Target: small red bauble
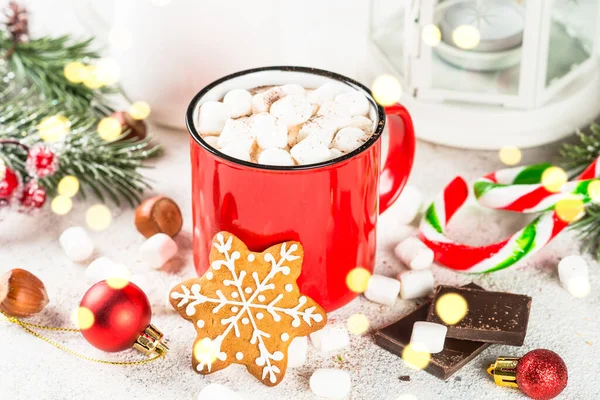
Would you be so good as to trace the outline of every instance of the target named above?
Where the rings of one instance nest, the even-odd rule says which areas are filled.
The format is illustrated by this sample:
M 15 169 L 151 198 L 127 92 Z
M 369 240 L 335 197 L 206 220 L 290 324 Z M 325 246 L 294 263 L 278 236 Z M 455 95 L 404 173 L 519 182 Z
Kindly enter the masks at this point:
M 549 350 L 542 349 L 538 349 L 525 354 L 519 361 L 516 368 L 516 378 L 518 386 L 525 394 L 533 399 L 540 400 L 547 400 L 552 399 L 562 392 L 567 385 L 568 379 L 568 373 L 566 365 L 559 355 Z
M 22 196 L 20 200 L 21 205 L 26 208 L 41 208 L 44 204 L 46 200 L 46 192 L 44 188 L 40 186 L 34 181 L 29 181 L 24 187 Z
M 11 169 L 7 167 L 4 167 L 4 177 L 0 181 L 0 201 L 4 200 L 5 201 L 9 201 L 11 197 L 15 194 L 15 192 L 19 186 L 19 179 L 16 173 Z
M 53 175 L 57 171 L 58 165 L 58 157 L 51 149 L 44 145 L 37 145 L 30 149 L 25 163 L 28 173 L 32 176 L 41 178 Z
M 119 288 L 122 284 L 116 279 L 113 281 L 101 281 L 90 288 L 82 299 L 80 306 L 90 310 L 94 318 L 90 327 L 81 331 L 86 340 L 95 347 L 106 352 L 118 352 L 132 348 L 138 339 L 150 324 L 151 320 L 151 307 L 146 295 L 139 287 L 130 282 Z

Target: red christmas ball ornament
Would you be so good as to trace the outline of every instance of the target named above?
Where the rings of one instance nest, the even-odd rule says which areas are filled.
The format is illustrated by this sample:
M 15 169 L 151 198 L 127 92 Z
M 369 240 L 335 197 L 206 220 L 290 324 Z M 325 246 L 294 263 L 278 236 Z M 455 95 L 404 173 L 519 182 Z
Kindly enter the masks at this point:
M 23 192 L 20 200 L 20 204 L 24 207 L 28 209 L 37 208 L 41 208 L 45 204 L 46 198 L 46 192 L 44 188 L 38 185 L 38 183 L 34 181 L 31 181 L 24 185 Z
M 58 156 L 48 147 L 44 145 L 36 145 L 29 150 L 25 165 L 28 173 L 32 176 L 41 178 L 51 176 L 57 171 L 58 165 Z
M 5 166 L 3 168 L 3 177 L 0 181 L 0 203 L 6 202 L 10 202 L 11 198 L 15 195 L 20 183 L 18 175 L 11 169 Z
M 554 352 L 544 349 L 538 349 L 525 354 L 522 358 L 508 357 L 500 357 L 489 368 L 487 372 L 494 376 L 495 383 L 500 386 L 517 387 L 521 389 L 526 395 L 535 400 L 549 400 L 554 398 L 560 394 L 565 388 L 568 382 L 568 371 L 566 365 L 561 357 Z
M 149 355 L 155 353 L 165 353 L 169 349 L 162 343 L 163 335 L 160 331 L 150 324 L 152 313 L 150 304 L 144 292 L 136 284 L 115 278 L 99 282 L 90 288 L 82 299 L 78 313 L 81 332 L 87 341 L 95 347 L 106 352 L 118 352 L 133 348 Z

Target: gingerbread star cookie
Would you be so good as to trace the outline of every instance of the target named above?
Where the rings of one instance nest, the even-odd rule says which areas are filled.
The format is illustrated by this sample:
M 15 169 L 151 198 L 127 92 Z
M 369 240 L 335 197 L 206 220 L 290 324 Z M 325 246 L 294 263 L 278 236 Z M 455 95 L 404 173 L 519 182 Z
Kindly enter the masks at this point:
M 287 350 L 294 337 L 305 336 L 324 327 L 327 321 L 326 313 L 316 302 L 300 293 L 296 281 L 301 271 L 303 256 L 302 246 L 297 242 L 285 242 L 271 247 L 261 253 L 251 252 L 241 240 L 227 232 L 220 232 L 214 237 L 210 255 L 211 266 L 202 277 L 185 281 L 175 286 L 170 294 L 170 302 L 182 317 L 192 322 L 197 332 L 192 358 L 194 370 L 202 374 L 209 374 L 220 370 L 234 363 L 245 365 L 249 372 L 268 386 L 274 386 L 280 383 L 287 369 Z

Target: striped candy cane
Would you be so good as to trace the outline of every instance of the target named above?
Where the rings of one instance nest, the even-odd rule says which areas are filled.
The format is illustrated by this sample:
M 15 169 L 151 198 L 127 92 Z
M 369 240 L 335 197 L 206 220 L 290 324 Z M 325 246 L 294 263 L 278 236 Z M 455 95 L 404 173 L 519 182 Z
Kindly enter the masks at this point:
M 455 178 L 434 201 L 428 208 L 420 224 L 420 239 L 434 251 L 437 262 L 449 268 L 468 273 L 492 272 L 509 267 L 529 257 L 542 248 L 570 224 L 561 219 L 554 210 L 557 203 L 562 199 L 577 197 L 585 204 L 592 201 L 588 189 L 589 184 L 600 176 L 600 156 L 575 180 L 567 183 L 556 193 L 546 190 L 541 183 L 542 173 L 552 165 L 547 163 L 500 170 L 478 179 L 473 186 L 475 196 L 481 205 L 489 208 L 527 213 L 543 212 L 528 225 L 505 240 L 485 246 L 470 246 L 456 242 L 448 238 L 445 233 L 447 225 L 456 212 L 463 206 L 469 195 L 467 183 L 460 177 Z

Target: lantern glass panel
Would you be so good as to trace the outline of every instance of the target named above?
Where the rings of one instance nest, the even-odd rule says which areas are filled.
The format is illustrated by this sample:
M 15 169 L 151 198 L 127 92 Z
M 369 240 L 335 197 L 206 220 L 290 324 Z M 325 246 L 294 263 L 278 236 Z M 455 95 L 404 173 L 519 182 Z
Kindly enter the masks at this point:
M 405 42 L 407 38 L 405 33 L 407 12 L 406 6 L 406 1 L 392 0 L 373 0 L 371 4 L 371 39 L 378 51 L 378 53 L 384 57 L 387 64 L 401 77 L 405 76 L 405 59 L 406 55 L 405 50 Z

